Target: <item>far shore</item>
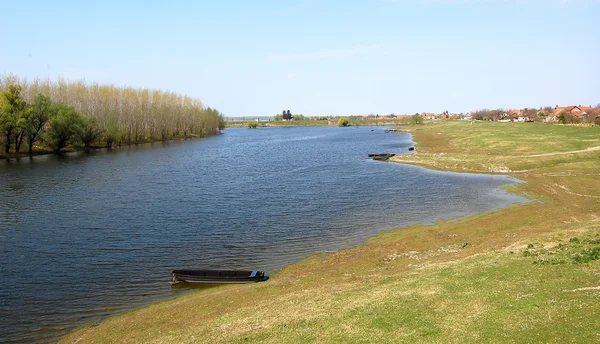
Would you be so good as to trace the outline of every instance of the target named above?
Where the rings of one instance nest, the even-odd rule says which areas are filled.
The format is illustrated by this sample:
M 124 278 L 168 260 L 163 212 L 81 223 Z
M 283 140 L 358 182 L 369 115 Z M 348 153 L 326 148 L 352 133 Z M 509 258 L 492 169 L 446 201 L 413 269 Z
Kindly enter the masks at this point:
M 23 150 L 18 153 L 9 153 L 8 155 L 0 151 L 0 160 L 7 159 L 18 159 L 29 158 L 42 155 L 56 154 L 64 154 L 76 152 L 81 152 L 99 150 L 105 149 L 109 150 L 114 149 L 119 149 L 123 147 L 134 146 L 150 143 L 166 142 L 200 138 L 211 136 L 207 136 L 197 136 L 177 137 L 165 141 L 159 140 L 148 140 L 143 142 L 118 145 L 114 145 L 111 147 L 100 145 L 91 146 L 86 148 L 81 146 L 69 146 L 63 149 L 58 153 L 49 148 L 40 147 L 36 147 L 31 154 Z M 306 120 L 304 121 L 290 121 L 268 122 L 260 122 L 259 127 L 280 127 L 303 126 L 337 126 L 337 122 L 333 121 L 320 121 Z M 357 124 L 352 124 L 351 126 L 357 125 L 362 126 L 397 126 L 404 125 L 401 120 L 376 121 L 374 120 L 364 120 Z M 226 128 L 247 128 L 245 120 L 241 122 L 227 122 Z
M 264 121 L 262 120 L 257 122 L 258 127 L 277 127 L 300 126 L 338 126 L 338 118 L 328 120 L 300 120 L 278 121 Z M 350 119 L 348 126 L 395 126 L 406 125 L 410 122 L 409 118 L 401 117 L 394 119 Z M 226 124 L 226 128 L 247 128 L 247 121 L 228 121 Z
M 263 283 L 214 288 L 134 310 L 80 330 L 64 338 L 64 343 L 115 342 L 193 343 L 200 342 L 249 342 L 264 343 L 299 342 L 589 342 L 596 341 L 600 324 L 600 305 L 597 292 L 600 258 L 590 253 L 600 249 L 600 179 L 600 150 L 588 149 L 600 146 L 600 128 L 590 128 L 514 123 L 477 122 L 473 124 L 457 121 L 430 123 L 407 128 L 417 144 L 417 154 L 394 156 L 390 161 L 447 171 L 507 174 L 526 182 L 509 188 L 510 192 L 525 196 L 536 201 L 453 221 L 441 221 L 432 226 L 419 225 L 387 231 L 373 237 L 364 246 L 314 256 L 285 268 Z

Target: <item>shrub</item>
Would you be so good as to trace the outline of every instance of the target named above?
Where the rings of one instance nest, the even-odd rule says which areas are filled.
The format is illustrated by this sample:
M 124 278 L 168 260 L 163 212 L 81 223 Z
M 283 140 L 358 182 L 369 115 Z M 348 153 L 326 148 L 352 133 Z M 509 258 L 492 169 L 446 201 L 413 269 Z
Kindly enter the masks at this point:
M 250 128 L 257 128 L 258 124 L 257 122 L 253 120 L 249 120 L 248 122 L 247 120 L 247 127 Z
M 423 124 L 423 118 L 418 114 L 416 114 L 412 116 L 411 120 L 412 124 Z
M 592 249 L 588 248 L 584 249 L 581 253 L 574 256 L 573 259 L 574 263 L 578 264 L 582 264 L 587 263 L 591 261 L 599 260 L 600 258 L 600 247 L 596 247 Z
M 340 118 L 338 122 L 338 126 L 345 127 L 349 125 L 349 121 L 348 118 L 344 117 L 343 117 L 341 118 Z
M 54 110 L 55 113 L 49 121 L 49 128 L 45 136 L 45 142 L 57 153 L 58 153 L 75 139 L 82 122 L 82 118 L 80 114 L 76 112 L 73 107 L 60 103 L 54 103 Z

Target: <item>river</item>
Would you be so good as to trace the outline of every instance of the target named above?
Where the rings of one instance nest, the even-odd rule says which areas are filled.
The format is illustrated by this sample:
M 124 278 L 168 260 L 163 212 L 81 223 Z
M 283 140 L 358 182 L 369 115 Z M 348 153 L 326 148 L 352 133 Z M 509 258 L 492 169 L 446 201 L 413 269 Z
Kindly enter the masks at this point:
M 519 182 L 511 177 L 442 172 L 406 165 L 368 160 L 367 153 L 410 154 L 411 135 L 403 133 L 384 133 L 384 127 L 282 127 L 250 129 L 226 129 L 224 134 L 208 138 L 133 146 L 115 150 L 0 161 L 0 342 L 54 342 L 72 330 L 126 310 L 180 295 L 191 290 L 169 286 L 169 272 L 175 268 L 212 268 L 257 269 L 272 273 L 311 254 L 356 246 L 382 230 L 419 223 L 429 224 L 439 219 L 452 219 L 501 208 L 526 200 L 503 191 L 499 187 Z

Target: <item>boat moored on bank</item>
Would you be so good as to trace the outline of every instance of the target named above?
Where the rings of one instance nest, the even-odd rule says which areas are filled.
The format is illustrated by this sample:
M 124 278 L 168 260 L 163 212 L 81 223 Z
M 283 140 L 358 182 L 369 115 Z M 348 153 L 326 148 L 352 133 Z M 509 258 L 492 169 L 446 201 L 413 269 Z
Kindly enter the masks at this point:
M 205 270 L 183 269 L 178 270 L 173 270 L 171 273 L 171 283 L 181 283 L 179 282 L 189 283 L 226 284 L 239 283 L 251 283 L 263 281 L 266 281 L 269 277 L 265 275 L 264 271 L 229 270 Z

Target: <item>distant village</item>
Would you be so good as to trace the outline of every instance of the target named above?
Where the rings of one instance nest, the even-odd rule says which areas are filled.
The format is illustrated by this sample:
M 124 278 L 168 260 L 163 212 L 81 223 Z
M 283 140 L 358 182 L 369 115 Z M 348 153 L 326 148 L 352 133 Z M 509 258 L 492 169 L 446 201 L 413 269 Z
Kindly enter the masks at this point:
M 576 105 L 561 106 L 538 108 L 510 109 L 497 109 L 493 110 L 485 109 L 467 113 L 450 113 L 447 111 L 440 113 L 417 113 L 422 119 L 431 120 L 483 120 L 503 122 L 543 122 L 568 124 L 575 123 L 600 125 L 600 104 L 595 107 L 590 106 Z M 385 116 L 376 116 L 382 119 L 408 115 L 396 115 L 392 114 Z M 371 115 L 366 117 L 374 117 Z
M 349 116 L 352 118 L 370 119 L 375 118 L 384 120 L 401 117 L 418 116 L 425 120 L 482 120 L 504 122 L 540 122 L 570 124 L 581 124 L 600 125 L 600 103 L 594 107 L 590 106 L 574 105 L 563 106 L 557 105 L 553 107 L 515 109 L 484 109 L 466 113 L 451 113 L 447 111 L 440 113 L 425 112 L 412 115 L 405 115 L 391 114 L 382 116 L 378 115 L 356 116 Z
M 503 109 L 491 110 L 486 109 L 464 114 L 451 114 L 447 112 L 439 114 L 429 113 L 420 114 L 422 118 L 432 120 L 441 119 L 474 120 L 484 120 L 504 122 L 549 122 L 569 124 L 572 123 L 584 123 L 597 124 L 600 117 L 600 106 L 593 107 L 591 106 L 575 105 L 561 106 L 557 105 L 554 107 L 514 109 L 507 110 Z
M 560 106 L 560 105 L 536 108 L 510 109 L 485 109 L 464 113 L 451 113 L 447 111 L 441 113 L 425 112 L 411 115 L 405 114 L 394 114 L 382 115 L 376 114 L 343 116 L 355 120 L 370 120 L 374 119 L 383 120 L 390 120 L 402 118 L 419 118 L 423 120 L 465 120 L 469 121 L 476 120 L 504 122 L 539 122 L 563 124 L 567 124 L 600 125 L 600 104 L 594 106 L 574 105 Z M 285 121 L 297 121 L 338 120 L 341 116 L 323 116 L 319 117 L 315 116 L 308 117 L 301 114 L 292 114 L 288 109 L 281 114 L 277 114 L 272 117 L 263 117 L 254 119 L 256 122 Z M 247 118 L 228 118 L 229 121 L 244 120 Z

